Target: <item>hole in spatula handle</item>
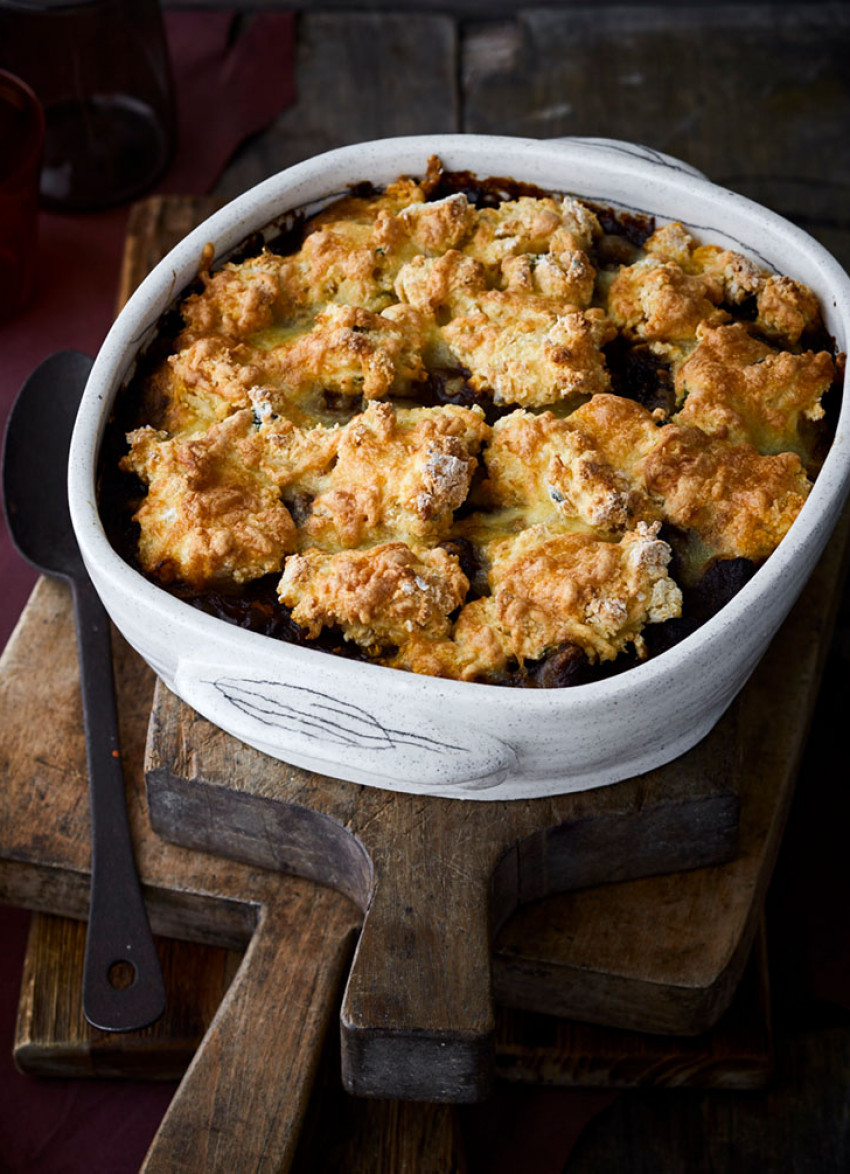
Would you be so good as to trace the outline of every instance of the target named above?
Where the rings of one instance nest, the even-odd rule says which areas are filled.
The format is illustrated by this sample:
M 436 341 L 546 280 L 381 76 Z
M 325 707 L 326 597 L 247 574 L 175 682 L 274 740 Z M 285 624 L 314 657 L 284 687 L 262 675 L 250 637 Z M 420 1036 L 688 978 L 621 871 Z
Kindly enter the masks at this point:
M 137 971 L 134 965 L 124 960 L 120 960 L 113 963 L 109 968 L 107 975 L 110 986 L 117 990 L 122 990 L 127 989 L 135 983 L 137 975 Z

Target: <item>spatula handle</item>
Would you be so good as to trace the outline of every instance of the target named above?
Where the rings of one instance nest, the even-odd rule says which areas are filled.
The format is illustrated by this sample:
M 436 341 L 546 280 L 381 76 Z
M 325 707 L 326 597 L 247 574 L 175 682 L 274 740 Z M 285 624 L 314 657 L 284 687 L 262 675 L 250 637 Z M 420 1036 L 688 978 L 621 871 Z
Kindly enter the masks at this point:
M 89 778 L 92 852 L 91 871 L 91 898 L 83 981 L 83 1011 L 89 1023 L 104 1031 L 135 1031 L 152 1023 L 164 1012 L 165 992 L 160 965 L 146 915 L 134 860 L 127 814 L 123 771 L 121 762 L 109 622 L 107 614 L 88 577 L 79 576 L 72 583 L 78 643 Z

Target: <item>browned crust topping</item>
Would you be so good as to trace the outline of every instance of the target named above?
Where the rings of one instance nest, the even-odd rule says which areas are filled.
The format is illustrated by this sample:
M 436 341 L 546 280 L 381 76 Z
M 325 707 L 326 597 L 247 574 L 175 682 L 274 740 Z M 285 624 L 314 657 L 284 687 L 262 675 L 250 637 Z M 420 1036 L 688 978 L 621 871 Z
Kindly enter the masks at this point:
M 124 464 L 149 484 L 149 491 L 136 516 L 141 528 L 139 556 L 143 566 L 166 582 L 179 579 L 195 587 L 232 582 L 243 583 L 279 568 L 285 554 L 296 548 L 296 528 L 275 487 L 250 458 L 252 412 L 243 410 L 209 427 L 201 437 L 182 442 L 146 427 L 130 435 L 131 449 Z
M 749 443 L 735 444 L 706 435 L 700 428 L 671 425 L 662 429 L 659 443 L 642 461 L 639 468 L 644 485 L 653 498 L 661 502 L 665 518 L 688 534 L 688 541 L 679 552 L 683 559 L 682 578 L 690 584 L 698 580 L 706 564 L 716 557 L 730 558 L 741 557 L 760 562 L 775 549 L 800 511 L 811 487 L 798 456 L 789 452 L 762 456 Z
M 714 328 L 703 324 L 697 328 L 698 345 L 676 376 L 677 398 L 685 403 L 676 418 L 679 422 L 696 425 L 707 433 L 738 443 L 752 443 L 763 453 L 794 451 L 805 457 L 807 451 L 799 429 L 803 420 L 816 421 L 823 417 L 822 398 L 835 377 L 834 362 L 828 353 L 778 351 L 752 336 L 741 323 Z
M 279 589 L 280 599 L 292 609 L 292 617 L 314 638 L 324 626 L 341 625 L 350 638 L 366 645 L 403 644 L 415 633 L 433 640 L 447 635 L 451 627 L 449 615 L 461 605 L 469 585 L 455 558 L 440 548 L 417 551 L 398 541 L 365 550 L 346 550 L 331 555 L 314 549 L 288 559 Z
M 183 330 L 144 387 L 144 425 L 132 431 L 122 466 L 148 486 L 135 517 L 141 531 L 137 560 L 150 575 L 200 591 L 235 587 L 279 572 L 278 596 L 309 640 L 331 629 L 386 665 L 463 680 L 501 680 L 515 668 L 569 647 L 593 663 L 645 652 L 644 628 L 679 616 L 683 594 L 669 570 L 675 550 L 677 579 L 687 591 L 717 559 L 765 560 L 787 532 L 807 497 L 823 397 L 837 376 L 831 354 L 804 346 L 821 329 L 817 301 L 805 285 L 764 271 L 739 252 L 698 243 L 680 223 L 660 226 L 625 264 L 606 260 L 598 216 L 578 198 L 526 195 L 478 208 L 460 191 L 430 200 L 444 173 L 432 159 L 425 180 L 401 179 L 380 193 L 345 197 L 311 220 L 299 249 L 282 257 L 269 250 L 211 273 L 206 256 L 198 290 L 182 303 Z M 605 348 L 615 340 L 669 367 L 667 413 L 613 393 Z M 434 403 L 434 379 L 452 392 Z

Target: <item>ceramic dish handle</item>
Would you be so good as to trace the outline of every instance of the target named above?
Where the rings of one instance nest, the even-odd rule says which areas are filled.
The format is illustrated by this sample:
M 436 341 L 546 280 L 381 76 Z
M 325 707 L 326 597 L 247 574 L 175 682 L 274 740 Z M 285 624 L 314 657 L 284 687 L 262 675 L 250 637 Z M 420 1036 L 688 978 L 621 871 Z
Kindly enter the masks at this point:
M 661 167 L 678 171 L 703 179 L 708 179 L 705 173 L 688 163 L 666 153 L 644 145 L 604 137 L 564 136 L 546 141 L 555 144 L 582 144 L 653 163 Z
M 172 688 L 186 702 L 214 724 L 259 750 L 309 768 L 344 777 L 346 768 L 371 775 L 401 790 L 434 788 L 440 794 L 448 787 L 459 792 L 481 792 L 504 781 L 517 765 L 517 755 L 513 746 L 469 725 L 439 715 L 439 723 L 423 715 L 413 723 L 395 713 L 391 700 L 387 702 L 368 697 L 346 698 L 336 686 L 332 693 L 317 680 L 313 685 L 291 683 L 251 673 L 184 660 L 179 665 Z

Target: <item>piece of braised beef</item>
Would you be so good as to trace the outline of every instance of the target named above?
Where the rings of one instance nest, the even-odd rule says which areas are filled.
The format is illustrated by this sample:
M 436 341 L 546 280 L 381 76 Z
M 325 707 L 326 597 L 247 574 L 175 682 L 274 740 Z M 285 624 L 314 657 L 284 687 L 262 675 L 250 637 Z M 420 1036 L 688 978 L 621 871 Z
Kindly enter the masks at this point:
M 645 343 L 632 343 L 619 336 L 604 347 L 605 360 L 611 377 L 611 387 L 614 394 L 633 400 L 651 412 L 659 408 L 669 415 L 675 411 L 676 401 L 671 370 Z

